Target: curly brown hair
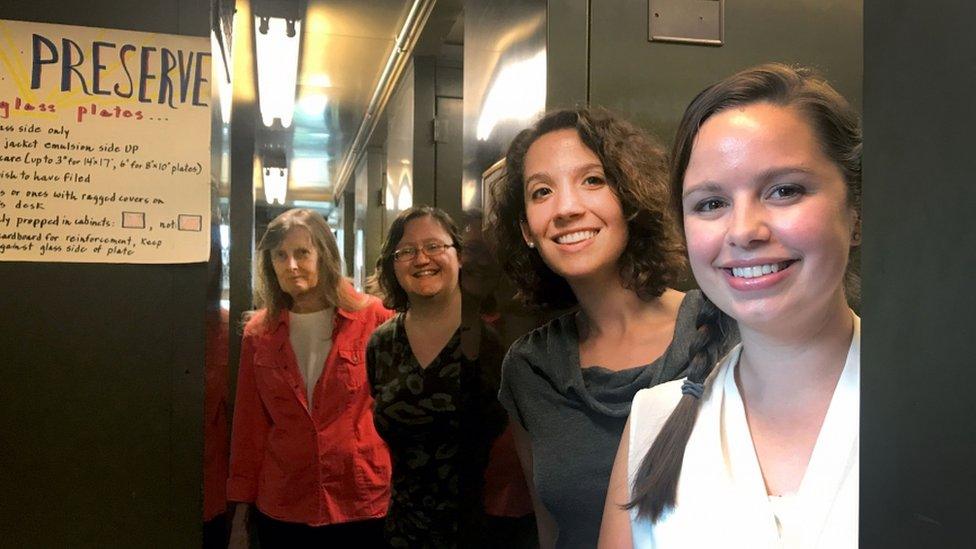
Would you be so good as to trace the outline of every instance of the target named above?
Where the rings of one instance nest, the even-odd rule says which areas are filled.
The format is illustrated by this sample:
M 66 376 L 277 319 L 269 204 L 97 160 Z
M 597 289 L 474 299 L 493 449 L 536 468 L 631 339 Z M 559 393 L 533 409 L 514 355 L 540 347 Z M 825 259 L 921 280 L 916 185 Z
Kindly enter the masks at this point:
M 409 298 L 397 280 L 395 272 L 393 255 L 397 245 L 403 237 L 408 222 L 421 217 L 430 217 L 439 223 L 452 239 L 451 243 L 460 255 L 463 246 L 463 242 L 459 229 L 449 214 L 439 208 L 430 206 L 414 206 L 401 212 L 391 225 L 376 263 L 376 269 L 371 281 L 371 285 L 375 286 L 386 307 L 399 312 L 405 312 L 410 308 Z
M 511 142 L 505 158 L 505 176 L 490 189 L 492 205 L 486 220 L 486 229 L 500 264 L 519 289 L 517 297 L 527 305 L 548 309 L 556 309 L 577 305 L 577 299 L 566 280 L 550 269 L 535 249 L 530 249 L 525 243 L 520 226 L 526 219 L 524 187 L 524 167 L 526 154 L 533 143 L 544 134 L 563 129 L 575 129 L 584 145 L 599 157 L 611 188 L 620 200 L 628 231 L 628 242 L 619 260 L 619 273 L 625 287 L 631 289 L 642 299 L 648 301 L 659 296 L 680 277 L 685 263 L 684 252 L 670 205 L 666 156 L 662 148 L 643 130 L 603 109 L 582 107 L 549 112 L 531 127 L 520 132 Z

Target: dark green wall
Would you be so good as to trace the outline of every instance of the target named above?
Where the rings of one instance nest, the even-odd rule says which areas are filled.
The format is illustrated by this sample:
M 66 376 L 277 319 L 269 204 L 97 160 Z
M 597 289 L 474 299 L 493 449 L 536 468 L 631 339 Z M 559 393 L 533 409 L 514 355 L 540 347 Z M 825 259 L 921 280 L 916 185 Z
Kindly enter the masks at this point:
M 203 374 L 206 265 L 114 265 L 1 262 L 0 267 L 0 370 L 0 547 L 198 547 L 202 514 Z M 171 0 L 151 2 L 34 0 L 2 3 L 0 18 L 202 36 L 209 33 L 209 3 Z
M 865 1 L 864 163 L 863 302 L 861 489 L 861 547 L 973 547 L 972 517 L 976 515 L 976 364 L 974 356 L 976 294 L 972 289 L 976 262 L 976 226 L 971 215 L 976 204 L 974 133 L 976 118 L 972 96 L 976 83 L 976 50 L 972 38 L 972 3 L 938 0 L 921 4 L 906 0 Z
M 856 107 L 860 108 L 862 71 L 862 2 L 858 0 L 728 0 L 725 4 L 725 44 L 719 47 L 647 41 L 648 25 L 648 4 L 646 0 L 549 0 L 548 54 L 549 58 L 548 107 L 567 106 L 589 99 L 590 104 L 611 108 L 656 134 L 665 144 L 670 142 L 681 114 L 692 98 L 707 85 L 743 68 L 769 61 L 800 63 L 819 68 Z M 579 72 L 590 75 L 585 82 L 578 77 Z

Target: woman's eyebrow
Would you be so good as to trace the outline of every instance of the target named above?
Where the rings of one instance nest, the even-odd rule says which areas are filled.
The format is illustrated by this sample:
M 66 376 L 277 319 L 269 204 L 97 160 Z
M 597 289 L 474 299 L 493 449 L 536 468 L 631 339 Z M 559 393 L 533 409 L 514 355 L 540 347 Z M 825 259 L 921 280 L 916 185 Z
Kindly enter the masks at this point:
M 547 181 L 551 179 L 548 173 L 543 171 L 541 171 L 532 174 L 525 179 L 525 186 L 527 187 L 538 180 Z
M 815 172 L 803 166 L 785 166 L 783 167 L 772 167 L 760 173 L 758 179 L 763 182 L 767 182 L 786 175 L 801 174 L 809 175 Z
M 578 167 L 575 171 L 576 175 L 580 175 L 586 172 L 593 170 L 598 170 L 602 173 L 604 169 L 602 164 L 598 162 L 591 162 Z
M 722 191 L 722 186 L 716 182 L 710 181 L 706 181 L 692 186 L 684 190 L 682 194 L 682 199 L 683 199 L 690 195 L 698 192 L 717 193 Z

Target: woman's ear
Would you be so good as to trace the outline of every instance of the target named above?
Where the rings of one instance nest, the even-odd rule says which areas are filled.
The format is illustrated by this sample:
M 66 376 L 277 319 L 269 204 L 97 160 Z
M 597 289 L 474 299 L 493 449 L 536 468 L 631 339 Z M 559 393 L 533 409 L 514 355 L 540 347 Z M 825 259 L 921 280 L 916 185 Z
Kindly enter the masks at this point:
M 519 223 L 522 234 L 527 246 L 530 248 L 535 248 L 535 243 L 531 236 L 528 227 L 527 222 L 523 220 Z

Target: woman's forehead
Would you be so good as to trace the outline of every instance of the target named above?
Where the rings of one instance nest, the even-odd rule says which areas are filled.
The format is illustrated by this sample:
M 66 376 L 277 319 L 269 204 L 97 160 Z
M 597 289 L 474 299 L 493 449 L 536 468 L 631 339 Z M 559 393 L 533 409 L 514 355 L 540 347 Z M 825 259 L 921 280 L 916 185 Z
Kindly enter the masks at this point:
M 410 220 L 405 224 L 403 233 L 399 241 L 401 243 L 418 243 L 436 240 L 445 240 L 450 241 L 451 237 L 446 228 L 436 219 L 429 215 L 424 215 Z
M 313 243 L 310 231 L 306 228 L 302 226 L 293 226 L 286 231 L 282 239 L 275 248 L 298 247 L 309 247 L 313 246 Z

